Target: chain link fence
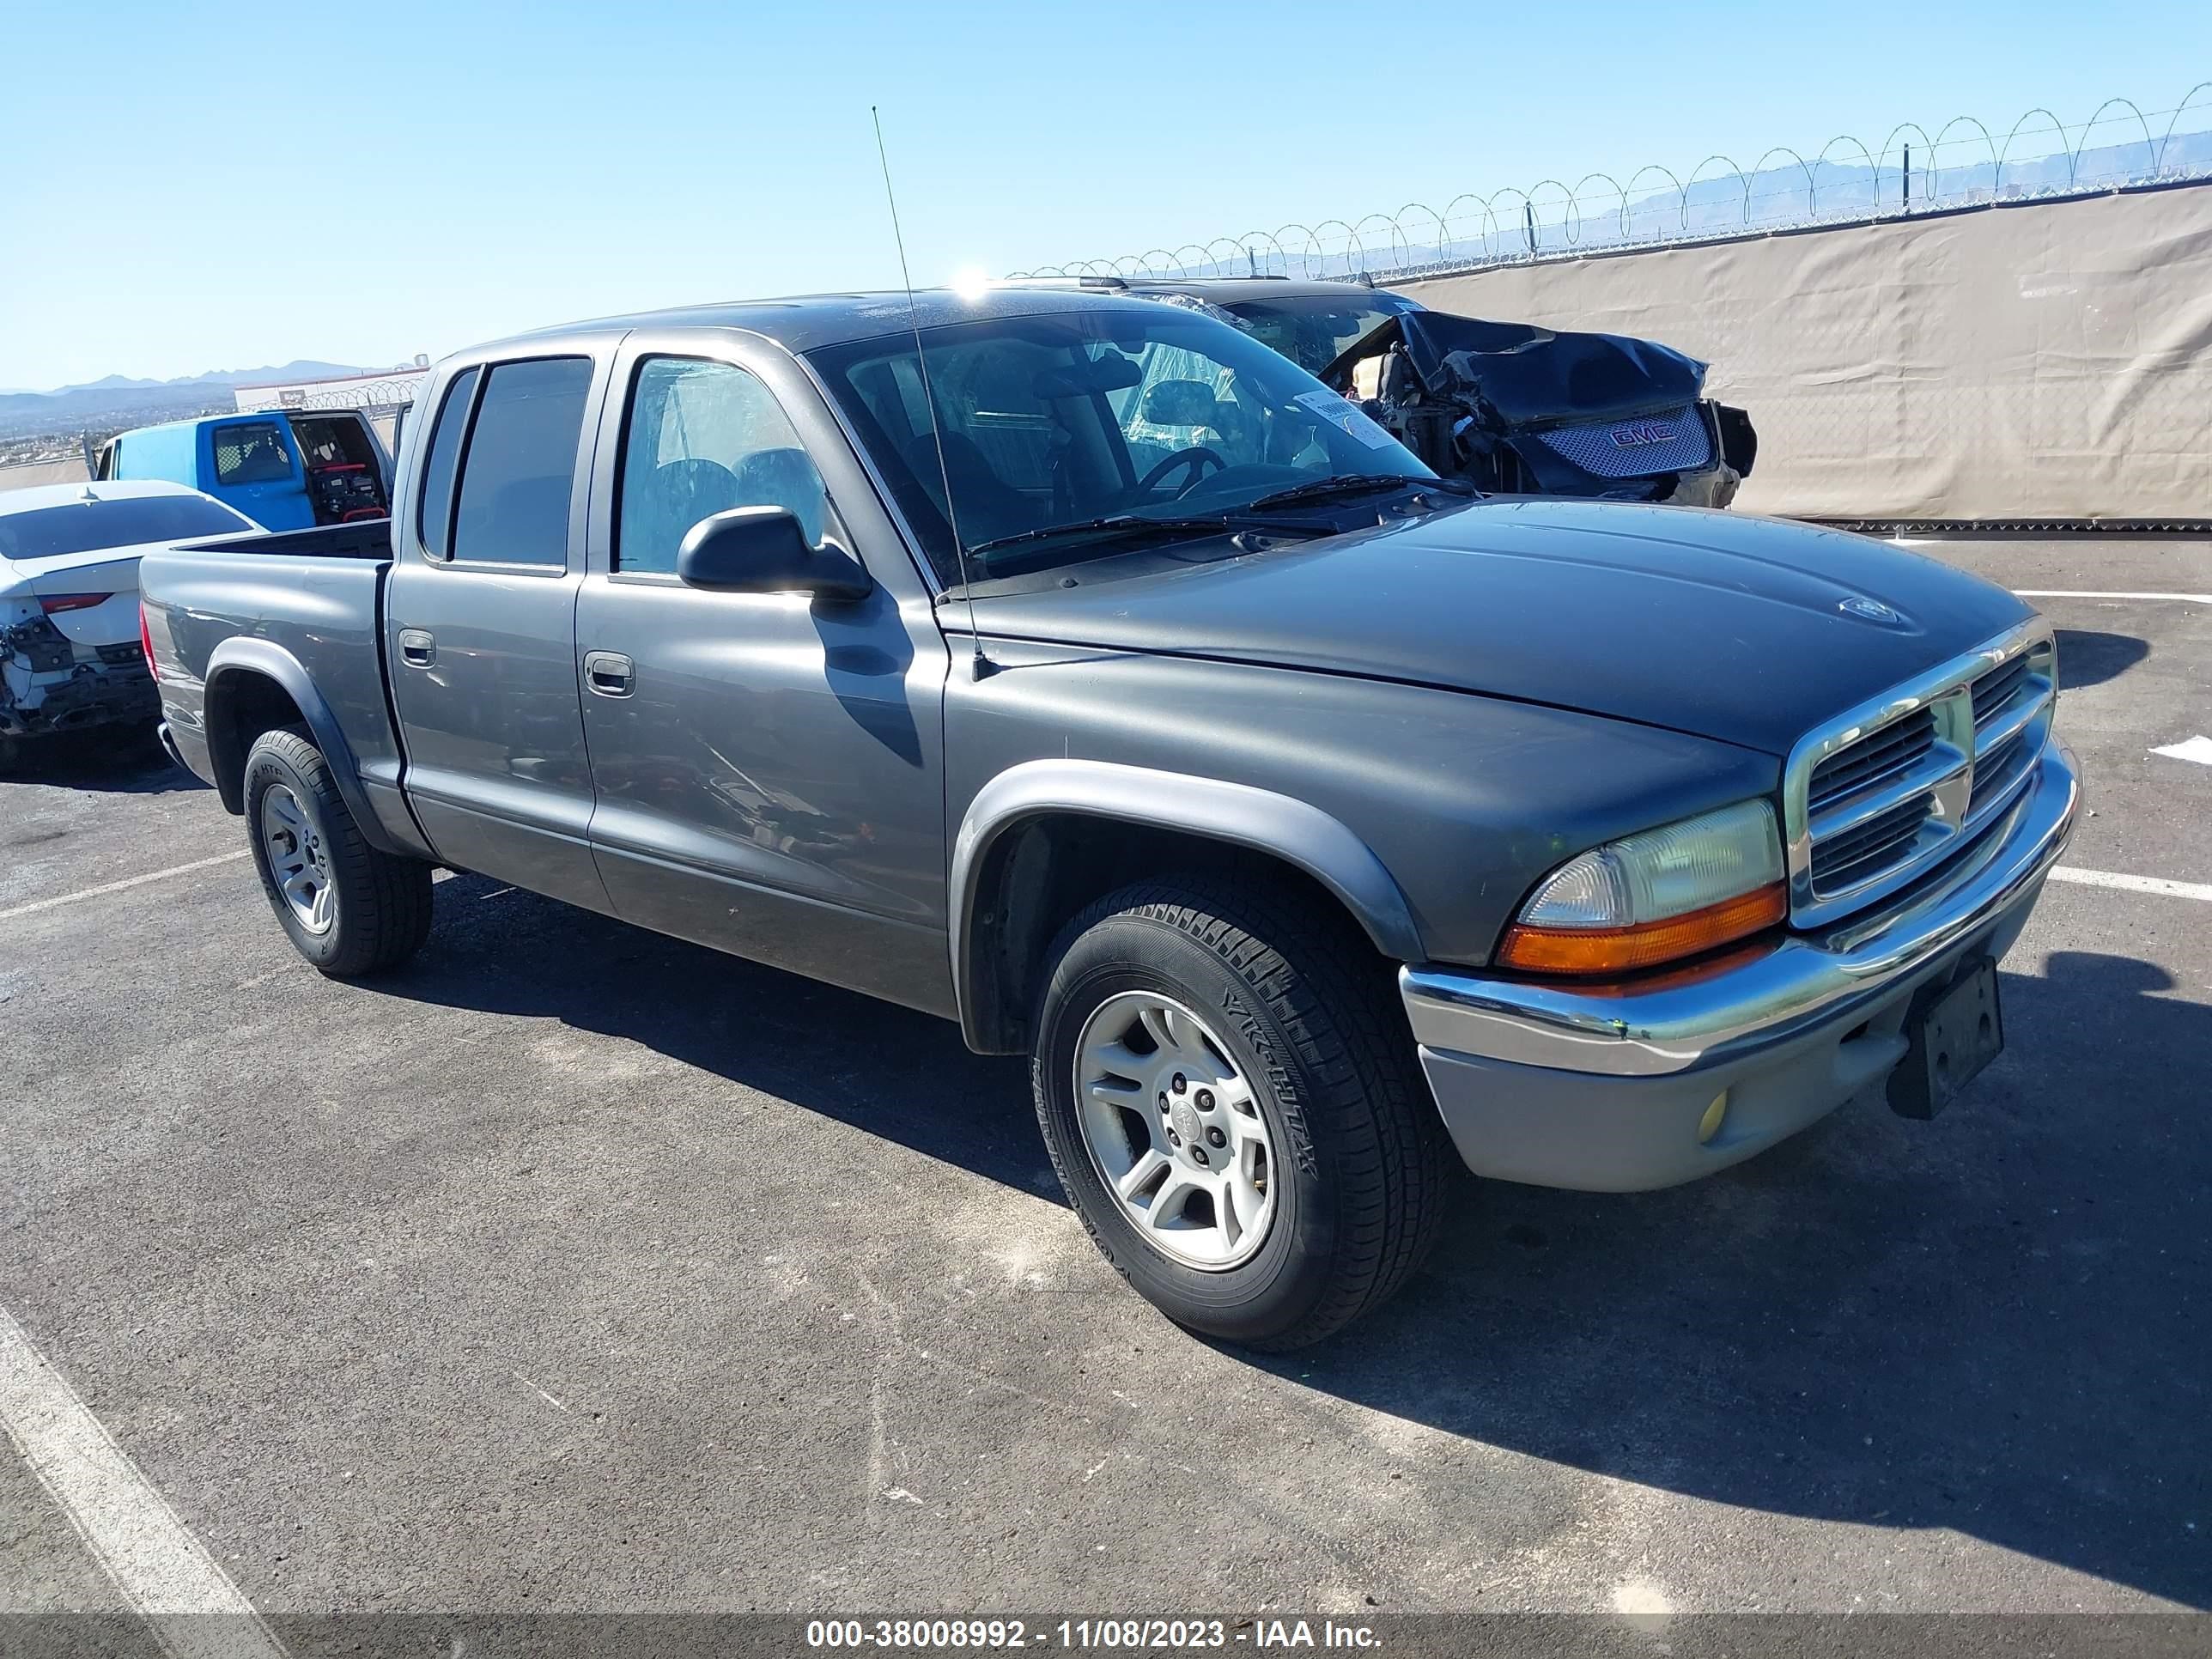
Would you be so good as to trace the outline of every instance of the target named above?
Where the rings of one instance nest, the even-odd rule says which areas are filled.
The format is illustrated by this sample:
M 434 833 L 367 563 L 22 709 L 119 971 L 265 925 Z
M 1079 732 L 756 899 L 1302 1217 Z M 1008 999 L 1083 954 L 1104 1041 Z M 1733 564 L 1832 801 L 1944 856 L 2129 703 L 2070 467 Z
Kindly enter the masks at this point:
M 1454 197 L 1440 208 L 1413 201 L 1394 211 L 1220 236 L 1204 243 L 1034 267 L 1010 277 L 1285 276 L 1307 278 L 1434 275 L 1616 249 L 1653 246 L 2022 200 L 2063 198 L 2163 181 L 2212 179 L 2212 80 L 2197 83 L 2169 108 L 2145 110 L 2126 98 L 2108 99 L 2083 121 L 2069 124 L 2047 109 L 2031 110 L 2000 131 L 1964 114 L 1930 129 L 1903 123 L 1875 145 L 1845 133 L 1808 154 L 1778 145 L 1747 165 L 1714 155 L 1683 172 L 1653 162 L 1625 175 L 1593 172 L 1572 185 L 1556 179 Z

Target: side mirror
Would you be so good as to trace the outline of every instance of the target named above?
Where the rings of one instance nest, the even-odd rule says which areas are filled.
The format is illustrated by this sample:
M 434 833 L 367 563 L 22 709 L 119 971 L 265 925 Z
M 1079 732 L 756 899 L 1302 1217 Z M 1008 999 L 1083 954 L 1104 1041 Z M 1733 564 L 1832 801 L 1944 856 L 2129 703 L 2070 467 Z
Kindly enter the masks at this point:
M 865 597 L 874 589 L 872 580 L 857 562 L 835 550 L 817 551 L 810 546 L 795 515 L 786 507 L 757 504 L 721 511 L 699 521 L 684 535 L 678 551 L 677 574 L 687 585 L 709 591 L 753 592 L 806 592 L 828 601 L 851 602 Z

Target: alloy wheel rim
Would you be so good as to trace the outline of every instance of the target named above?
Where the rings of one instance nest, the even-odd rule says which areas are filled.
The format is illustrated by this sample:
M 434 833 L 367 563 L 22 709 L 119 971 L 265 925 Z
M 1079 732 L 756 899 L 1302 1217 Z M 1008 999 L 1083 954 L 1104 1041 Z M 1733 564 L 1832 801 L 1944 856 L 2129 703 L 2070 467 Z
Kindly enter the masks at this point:
M 1276 1162 L 1272 1132 L 1255 1092 L 1216 1035 L 1186 1006 L 1153 992 L 1128 992 L 1109 998 L 1087 1019 L 1077 1042 L 1073 1067 L 1079 1124 L 1092 1164 L 1127 1218 L 1148 1242 L 1184 1266 L 1224 1272 L 1248 1261 L 1265 1243 L 1277 1210 Z
M 282 783 L 271 785 L 264 793 L 260 811 L 260 828 L 271 878 L 296 922 L 312 935 L 326 934 L 335 920 L 335 896 L 330 875 L 328 850 L 319 827 L 293 792 Z

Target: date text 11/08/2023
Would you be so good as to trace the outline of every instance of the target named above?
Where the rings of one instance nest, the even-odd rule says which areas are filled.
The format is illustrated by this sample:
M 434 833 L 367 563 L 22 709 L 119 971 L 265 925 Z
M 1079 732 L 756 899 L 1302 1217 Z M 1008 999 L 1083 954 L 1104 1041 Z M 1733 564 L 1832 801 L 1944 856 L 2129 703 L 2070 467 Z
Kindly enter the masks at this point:
M 807 1646 L 816 1649 L 1008 1650 L 1048 1648 L 1081 1650 L 1219 1649 L 1236 1644 L 1259 1649 L 1371 1649 L 1380 1644 L 1376 1632 L 1367 1626 L 1295 1619 L 1227 1621 L 1220 1619 L 1087 1619 L 1034 1623 L 1023 1619 L 812 1620 L 805 1628 Z

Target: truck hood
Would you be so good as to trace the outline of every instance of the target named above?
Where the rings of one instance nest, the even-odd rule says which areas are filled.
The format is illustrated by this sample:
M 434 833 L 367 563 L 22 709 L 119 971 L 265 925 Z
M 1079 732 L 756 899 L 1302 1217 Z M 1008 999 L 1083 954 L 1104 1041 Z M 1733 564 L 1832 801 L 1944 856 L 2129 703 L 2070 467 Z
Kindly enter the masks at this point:
M 1273 550 L 1120 580 L 1104 567 L 1072 568 L 1079 586 L 978 599 L 976 622 L 984 633 L 1127 651 L 1182 654 L 1443 687 L 1662 726 L 1783 756 L 1812 726 L 1996 635 L 2033 613 L 2008 592 L 1936 562 L 1862 537 L 1727 512 L 1570 501 L 1502 499 Z

